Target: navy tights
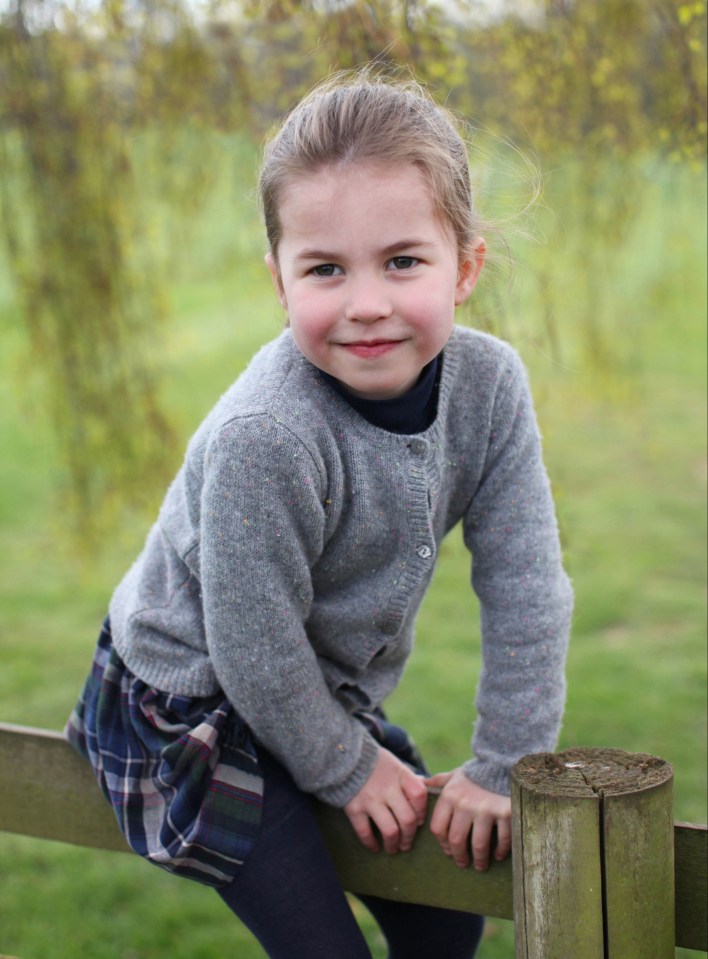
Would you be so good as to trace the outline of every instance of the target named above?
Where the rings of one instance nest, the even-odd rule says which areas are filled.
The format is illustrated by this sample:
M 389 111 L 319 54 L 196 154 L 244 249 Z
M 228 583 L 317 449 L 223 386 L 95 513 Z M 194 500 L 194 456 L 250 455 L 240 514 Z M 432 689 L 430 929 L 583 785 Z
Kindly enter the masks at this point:
M 371 959 L 371 954 L 349 906 L 319 831 L 309 798 L 299 790 L 283 767 L 267 755 L 260 755 L 265 781 L 265 798 L 261 831 L 255 847 L 234 881 L 218 893 L 229 907 L 257 938 L 271 959 Z M 390 959 L 473 959 L 482 932 L 483 917 L 450 910 L 394 902 L 373 897 L 361 898 L 377 921 L 388 943 Z

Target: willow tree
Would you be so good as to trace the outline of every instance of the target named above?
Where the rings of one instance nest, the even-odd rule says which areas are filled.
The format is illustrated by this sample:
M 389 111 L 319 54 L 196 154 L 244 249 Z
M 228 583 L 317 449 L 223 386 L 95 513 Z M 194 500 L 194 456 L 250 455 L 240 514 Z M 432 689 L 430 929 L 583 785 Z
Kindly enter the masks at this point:
M 587 347 L 602 359 L 602 330 L 597 329 L 601 275 L 623 241 L 636 205 L 636 164 L 614 161 L 660 150 L 679 161 L 701 158 L 705 136 L 705 0 L 600 0 L 538 0 L 534 19 L 509 14 L 496 22 L 476 14 L 488 5 L 466 0 L 442 6 L 430 0 L 188 0 L 103 0 L 82 6 L 79 0 L 17 0 L 0 18 L 0 236 L 5 240 L 35 363 L 46 373 L 47 394 L 63 453 L 74 516 L 86 534 L 110 502 L 133 501 L 160 488 L 171 454 L 171 430 L 159 404 L 159 330 L 167 309 L 161 266 L 150 243 L 150 204 L 154 195 L 184 211 L 199 208 L 214 181 L 213 132 L 256 138 L 306 90 L 328 73 L 373 61 L 383 70 L 406 68 L 429 83 L 434 94 L 503 137 L 527 136 L 544 170 L 575 164 L 570 198 L 587 237 L 602 236 L 606 245 L 578 251 L 577 272 L 587 278 Z M 147 165 L 136 160 L 136 142 L 152 152 Z
M 66 469 L 71 510 L 83 535 L 94 532 L 111 506 L 155 494 L 171 459 L 172 432 L 159 404 L 159 346 L 166 299 L 160 268 L 149 241 L 150 223 L 132 143 L 138 135 L 151 145 L 161 198 L 182 208 L 197 207 L 210 187 L 209 132 L 242 130 L 259 135 L 293 98 L 333 68 L 348 67 L 367 60 L 414 65 L 423 53 L 431 65 L 442 62 L 442 26 L 424 5 L 408 0 L 343 4 L 243 1 L 241 17 L 226 16 L 217 1 L 207 14 L 184 0 L 162 0 L 141 4 L 109 0 L 82 11 L 80 4 L 50 0 L 18 0 L 0 21 L 0 195 L 4 239 L 29 337 L 33 363 L 44 372 L 48 401 Z
M 573 324 L 585 356 L 595 368 L 604 369 L 612 362 L 612 342 L 619 324 L 607 312 L 607 294 L 611 285 L 621 285 L 621 255 L 653 177 L 669 163 L 704 164 L 706 127 L 706 0 L 603 0 L 594 4 L 566 0 L 540 0 L 528 15 L 510 15 L 481 29 L 468 23 L 461 30 L 459 43 L 466 56 L 468 82 L 454 93 L 454 101 L 462 111 L 478 117 L 495 129 L 519 141 L 536 156 L 545 179 L 547 261 L 537 256 L 536 277 L 545 313 L 552 318 L 557 310 L 552 291 L 559 284 L 557 250 L 563 247 L 568 271 L 574 278 Z M 578 246 L 567 248 L 573 236 Z
M 70 526 L 88 546 L 117 520 L 120 508 L 153 502 L 174 464 L 174 432 L 160 402 L 161 356 L 167 301 L 162 263 L 152 239 L 151 210 L 146 206 L 145 169 L 156 169 L 161 201 L 185 208 L 197 206 L 209 186 L 209 149 L 199 142 L 199 129 L 211 121 L 206 105 L 214 66 L 188 12 L 177 3 L 148 4 L 143 8 L 108 0 L 81 17 L 71 4 L 18 2 L 0 23 L 0 228 L 27 333 L 32 367 L 37 368 L 55 429 L 65 477 L 61 485 Z M 136 158 L 135 144 L 143 138 L 150 142 L 153 155 L 147 164 Z M 161 135 L 148 138 L 156 127 Z
M 164 310 L 160 286 L 153 273 L 135 195 L 135 181 L 125 136 L 124 107 L 101 52 L 76 30 L 34 29 L 21 5 L 13 18 L 0 27 L 1 90 L 0 179 L 3 230 L 32 351 L 32 362 L 44 372 L 47 397 L 68 476 L 69 513 L 84 536 L 97 526 L 115 492 L 135 499 L 147 488 L 146 477 L 163 469 L 172 434 L 158 404 L 152 349 Z

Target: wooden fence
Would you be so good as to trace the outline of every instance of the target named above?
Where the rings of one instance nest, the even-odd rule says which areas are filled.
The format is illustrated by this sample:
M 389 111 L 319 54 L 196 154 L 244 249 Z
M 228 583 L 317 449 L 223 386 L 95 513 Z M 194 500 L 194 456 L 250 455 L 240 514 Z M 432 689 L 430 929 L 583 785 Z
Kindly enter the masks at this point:
M 441 851 L 428 829 L 421 831 L 411 852 L 398 856 L 373 855 L 360 845 L 343 813 L 321 805 L 319 812 L 322 829 L 344 887 L 352 892 L 475 912 L 515 921 L 516 959 L 670 959 L 675 945 L 708 952 L 708 833 L 705 827 L 672 822 L 672 767 L 658 758 L 614 750 L 582 749 L 526 757 L 513 769 L 513 853 L 508 861 L 493 864 L 486 873 L 458 869 Z M 89 768 L 58 733 L 0 723 L 0 830 L 108 850 L 127 851 L 127 846 Z M 3 881 L 11 879 L 11 869 L 3 869 Z

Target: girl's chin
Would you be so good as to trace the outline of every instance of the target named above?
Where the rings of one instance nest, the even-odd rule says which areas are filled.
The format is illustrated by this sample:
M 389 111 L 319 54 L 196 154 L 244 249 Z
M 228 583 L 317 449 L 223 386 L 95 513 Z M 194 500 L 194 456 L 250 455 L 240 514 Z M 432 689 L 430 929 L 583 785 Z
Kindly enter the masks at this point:
M 402 396 L 414 387 L 419 378 L 419 374 L 413 378 L 402 383 L 385 383 L 377 384 L 371 383 L 353 382 L 338 378 L 340 383 L 345 390 L 355 397 L 366 400 L 379 401 L 395 399 Z

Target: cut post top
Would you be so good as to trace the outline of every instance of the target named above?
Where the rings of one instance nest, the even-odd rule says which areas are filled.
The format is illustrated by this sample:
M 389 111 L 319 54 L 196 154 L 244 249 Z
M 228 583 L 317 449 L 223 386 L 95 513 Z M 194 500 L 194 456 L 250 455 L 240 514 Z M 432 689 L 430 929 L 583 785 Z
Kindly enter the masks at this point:
M 653 789 L 673 780 L 673 768 L 667 761 L 644 753 L 631 753 L 612 748 L 575 747 L 556 753 L 539 753 L 524 757 L 512 768 L 512 781 L 527 791 L 551 796 L 584 798 L 616 796 Z

